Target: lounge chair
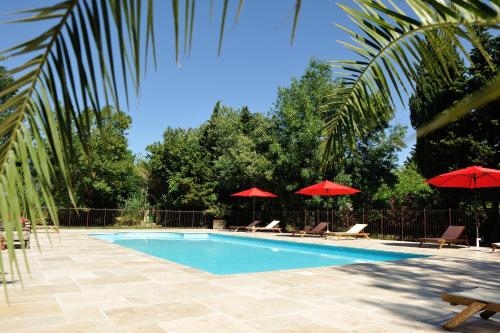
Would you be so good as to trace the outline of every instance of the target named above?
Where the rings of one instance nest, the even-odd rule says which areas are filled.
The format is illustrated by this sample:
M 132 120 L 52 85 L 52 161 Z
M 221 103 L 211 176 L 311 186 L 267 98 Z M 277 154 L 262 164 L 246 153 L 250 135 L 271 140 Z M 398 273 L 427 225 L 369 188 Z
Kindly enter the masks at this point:
M 292 232 L 291 237 L 293 237 L 298 234 L 302 237 L 306 235 L 315 235 L 324 236 L 327 230 L 329 222 L 319 222 L 313 229 L 309 229 L 305 228 L 304 230 L 297 230 Z
M 439 244 L 439 249 L 441 249 L 446 242 L 450 247 L 452 243 L 453 244 L 457 244 L 461 243 L 465 244 L 469 247 L 469 243 L 467 239 L 461 237 L 465 230 L 465 226 L 449 226 L 442 235 L 441 237 L 437 238 L 421 238 L 417 240 L 420 242 L 420 246 L 421 248 L 423 243 L 435 243 Z
M 327 232 L 325 233 L 325 237 L 326 239 L 331 236 L 337 237 L 337 239 L 340 237 L 352 237 L 357 238 L 359 237 L 369 239 L 369 233 L 365 233 L 361 232 L 367 227 L 367 224 L 356 224 L 353 226 L 348 230 L 344 232 Z
M 240 230 L 246 230 L 250 228 L 255 227 L 261 222 L 260 220 L 256 220 L 245 226 L 229 226 L 228 229 L 236 232 Z
M 24 247 L 28 249 L 30 246 L 31 225 L 31 224 L 27 219 L 23 219 L 21 220 L 22 224 L 22 242 L 24 243 Z M 21 237 L 19 237 L 19 233 L 15 230 L 14 229 L 13 237 L 13 241 L 16 242 L 21 243 Z
M 269 231 L 282 233 L 282 228 L 276 227 L 280 222 L 279 220 L 274 220 L 264 227 L 252 227 L 245 229 L 253 232 L 260 231 Z
M 467 306 L 464 310 L 457 314 L 442 326 L 447 330 L 452 330 L 481 310 L 480 316 L 484 319 L 488 319 L 496 313 L 500 313 L 500 290 L 484 288 L 474 288 L 465 291 L 453 293 L 442 293 L 442 300 L 448 302 L 452 305 L 462 305 Z
M 496 250 L 494 249 L 500 248 L 500 243 L 492 243 L 492 253 Z
M 17 229 L 14 229 L 12 234 L 13 238 L 14 245 L 16 245 L 16 243 L 23 243 L 25 248 L 30 248 L 31 225 L 31 224 L 27 219 L 23 218 L 22 220 L 21 218 L 22 226 L 22 241 Z M 6 240 L 5 234 L 5 230 L 3 226 L 4 225 L 0 223 L 0 250 L 5 249 L 7 245 Z

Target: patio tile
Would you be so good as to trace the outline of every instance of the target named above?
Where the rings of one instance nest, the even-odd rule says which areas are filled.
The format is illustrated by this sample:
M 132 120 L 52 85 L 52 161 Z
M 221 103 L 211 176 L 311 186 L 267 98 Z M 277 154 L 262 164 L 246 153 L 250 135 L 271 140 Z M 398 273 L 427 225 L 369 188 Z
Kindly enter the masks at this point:
M 229 289 L 215 284 L 209 283 L 191 283 L 187 284 L 180 284 L 180 287 L 175 286 L 165 290 L 155 292 L 155 295 L 164 301 L 168 302 L 184 300 L 188 299 L 197 300 L 201 298 L 214 297 L 228 295 L 232 295 L 235 293 Z
M 366 312 L 364 308 L 353 309 L 353 308 L 338 305 L 325 308 L 315 309 L 306 311 L 301 313 L 304 316 L 308 318 L 313 322 L 318 322 L 323 323 L 342 329 L 348 328 L 351 331 L 358 328 L 369 327 L 388 319 L 369 312 Z
M 27 286 L 24 288 L 17 286 L 18 288 L 15 293 L 16 296 L 23 296 L 46 295 L 50 295 L 61 294 L 71 292 L 79 291 L 81 290 L 77 284 L 73 282 L 69 283 L 49 284 L 33 287 Z
M 153 325 L 143 325 L 128 327 L 121 327 L 119 330 L 120 333 L 165 333 L 165 330 L 164 330 L 159 326 L 155 324 L 151 324 Z
M 96 320 L 105 320 L 106 318 L 103 313 L 96 305 L 90 304 L 74 304 L 72 305 L 67 305 L 63 307 L 63 311 L 65 316 L 69 322 L 76 322 Z
M 144 277 L 139 275 L 124 275 L 120 276 L 112 276 L 92 278 L 82 279 L 76 279 L 76 282 L 83 286 L 105 285 L 116 284 L 131 282 L 140 282 L 148 279 Z
M 260 332 L 269 332 L 274 331 L 280 329 L 291 328 L 309 323 L 312 321 L 310 319 L 299 314 L 292 314 L 288 315 L 283 315 L 264 318 L 255 318 L 246 322 L 250 326 L 256 329 Z
M 158 297 L 151 292 L 146 292 L 140 291 L 142 292 L 138 292 L 129 294 L 123 296 L 126 300 L 132 304 L 155 304 L 160 303 L 162 302 L 161 298 Z M 157 292 L 154 293 L 157 294 Z M 140 290 L 142 289 L 137 289 Z
M 57 299 L 61 305 L 88 304 L 96 304 L 110 302 L 125 301 L 124 297 L 120 295 L 115 293 L 111 293 L 107 291 L 84 291 L 80 292 L 76 292 L 56 295 Z
M 38 330 L 38 328 L 55 326 L 65 324 L 67 323 L 67 319 L 63 316 L 50 316 L 48 317 L 36 317 L 17 319 L 5 321 L 0 321 L 0 331 L 5 332 L 11 332 L 17 330 L 25 329 Z
M 0 322 L 14 320 L 19 319 L 23 319 L 41 317 L 57 316 L 64 315 L 58 303 L 54 300 L 50 301 L 41 302 L 25 303 L 19 303 L 8 305 L 0 305 Z
M 382 324 L 375 325 L 359 329 L 354 330 L 353 332 L 358 333 L 399 333 L 403 332 L 408 333 L 422 333 L 426 332 L 430 333 L 435 332 L 443 332 L 443 329 L 423 323 L 413 322 L 408 321 L 404 322 L 391 321 L 389 322 L 385 322 Z
M 226 288 L 231 290 L 235 294 L 251 297 L 255 299 L 265 299 L 278 297 L 282 296 L 278 292 L 279 287 L 271 287 L 262 285 L 262 286 L 256 285 L 258 286 L 245 286 L 237 287 L 233 286 Z
M 300 325 L 293 327 L 280 329 L 271 331 L 273 333 L 345 333 L 350 332 L 350 330 L 346 330 L 334 327 L 326 324 L 316 323 L 308 323 Z
M 227 333 L 241 332 L 244 333 L 255 333 L 260 332 L 240 322 L 223 315 L 212 315 L 202 317 L 185 319 L 159 323 L 159 326 L 167 332 L 176 333 L 208 332 Z
M 85 321 L 87 322 L 69 323 L 67 324 L 48 327 L 41 327 L 37 328 L 36 333 L 66 333 L 70 332 L 87 333 L 117 333 L 120 331 L 107 321 Z M 15 333 L 33 333 L 33 329 L 24 329 L 20 330 L 15 330 L 11 332 Z
M 214 275 L 91 238 L 85 234 L 90 230 L 62 230 L 53 246 L 48 245 L 46 237 L 39 235 L 44 252 L 33 249 L 27 251 L 32 275 L 24 273 L 24 290 L 18 281 L 8 285 L 10 306 L 0 293 L 0 330 L 12 333 L 37 332 L 194 332 L 316 332 L 426 332 L 441 331 L 439 326 L 463 307 L 452 307 L 439 299 L 442 292 L 469 288 L 478 285 L 496 288 L 500 285 L 499 265 L 500 255 L 463 248 L 442 249 L 428 248 L 420 249 L 407 242 L 369 240 L 335 241 L 316 238 L 292 239 L 275 235 L 254 233 L 252 237 L 278 239 L 317 244 L 327 244 L 428 254 L 433 257 L 397 261 L 220 276 Z M 500 321 L 494 317 L 488 321 L 475 317 L 459 327 L 458 332 L 500 332 Z
M 8 300 L 2 295 L 0 299 L 0 305 L 4 305 L 22 303 L 44 302 L 54 300 L 54 296 L 52 295 L 47 295 L 21 296 L 13 295 L 10 292 Z
M 127 326 L 136 325 L 139 323 L 157 323 L 162 321 L 206 315 L 214 312 L 207 307 L 200 304 L 186 303 L 164 303 L 151 305 L 123 308 L 110 310 L 106 310 L 105 313 L 117 326 Z
M 210 304 L 210 306 L 239 320 L 249 320 L 257 318 L 261 318 L 283 314 L 296 313 L 305 310 L 304 303 L 300 303 L 291 299 L 281 298 L 255 299 L 248 297 L 238 297 L 236 298 L 229 298 L 221 299 L 214 303 Z

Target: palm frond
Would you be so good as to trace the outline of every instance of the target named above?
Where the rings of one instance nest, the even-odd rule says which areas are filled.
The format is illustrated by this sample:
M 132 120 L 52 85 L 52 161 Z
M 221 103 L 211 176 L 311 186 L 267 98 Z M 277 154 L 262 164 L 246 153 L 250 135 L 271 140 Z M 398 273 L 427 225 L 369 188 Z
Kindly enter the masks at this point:
M 454 62 L 450 60 L 458 49 L 467 58 L 467 52 L 463 42 L 468 42 L 479 49 L 489 64 L 493 65 L 474 31 L 474 26 L 498 27 L 500 23 L 499 5 L 496 1 L 468 0 L 406 0 L 406 5 L 412 12 L 407 14 L 391 0 L 385 2 L 378 0 L 358 0 L 356 8 L 338 5 L 347 13 L 359 33 L 344 27 L 340 27 L 351 36 L 351 42 L 340 42 L 346 47 L 355 53 L 360 60 L 332 61 L 332 66 L 341 69 L 343 73 L 336 77 L 340 83 L 332 92 L 329 104 L 325 106 L 328 118 L 325 128 L 326 139 L 323 148 L 325 164 L 333 157 L 341 157 L 346 147 L 354 147 L 356 140 L 370 131 L 381 120 L 394 110 L 394 95 L 403 102 L 403 96 L 413 89 L 416 78 L 416 69 L 420 64 L 439 81 L 449 82 L 451 78 L 449 71 Z M 464 113 L 464 108 L 471 104 L 471 100 L 454 108 L 454 117 Z M 438 122 L 441 127 L 445 119 L 453 119 L 449 117 L 441 117 L 440 121 L 428 126 L 426 130 L 435 129 Z M 490 89 L 488 96 L 500 97 L 500 89 Z
M 60 178 L 68 189 L 68 195 L 72 197 L 70 176 L 67 170 L 67 160 L 71 157 L 73 146 L 73 133 L 76 129 L 78 139 L 85 145 L 90 131 L 89 110 L 93 112 L 99 124 L 102 107 L 113 104 L 120 109 L 119 91 L 124 89 L 128 95 L 128 82 L 132 81 L 136 90 L 140 89 L 140 69 L 145 58 L 144 45 L 147 53 L 151 47 L 155 59 L 153 11 L 153 2 L 136 0 L 129 2 L 100 0 L 88 1 L 69 0 L 60 2 L 52 6 L 42 7 L 16 13 L 22 17 L 9 23 L 14 24 L 25 24 L 42 21 L 50 27 L 31 40 L 12 47 L 0 53 L 3 58 L 26 57 L 32 59 L 10 71 L 16 78 L 10 87 L 0 92 L 1 97 L 16 91 L 16 94 L 0 107 L 0 113 L 5 115 L 0 124 L 0 137 L 5 139 L 0 148 L 0 190 L 5 198 L 0 208 L 0 217 L 7 237 L 9 267 L 12 274 L 19 271 L 18 259 L 13 244 L 14 232 L 22 240 L 23 234 L 19 218 L 24 215 L 31 221 L 36 238 L 36 225 L 45 226 L 47 218 L 57 225 L 57 212 L 53 196 L 56 177 Z M 3 279 L 5 265 L 0 262 L 0 268 Z M 142 17 L 143 12 L 149 13 L 146 18 Z M 142 41 L 146 35 L 146 44 Z
M 90 111 L 101 124 L 101 110 L 108 105 L 114 105 L 117 110 L 121 108 L 120 91 L 124 91 L 127 106 L 130 82 L 137 93 L 141 84 L 141 67 L 146 65 L 150 53 L 156 66 L 156 50 L 153 0 L 60 0 L 57 4 L 16 12 L 19 17 L 8 24 L 45 23 L 48 28 L 32 39 L 0 52 L 0 59 L 22 57 L 30 60 L 8 71 L 15 79 L 12 85 L 0 92 L 0 98 L 9 96 L 5 103 L 0 105 L 0 137 L 3 141 L 0 147 L 0 193 L 3 199 L 0 203 L 0 220 L 5 231 L 8 250 L 7 265 L 0 254 L 0 275 L 5 291 L 6 287 L 5 270 L 9 270 L 11 279 L 20 274 L 18 254 L 14 250 L 13 238 L 15 234 L 22 240 L 24 236 L 19 217 L 25 216 L 31 221 L 36 238 L 36 225 L 45 226 L 48 219 L 58 226 L 57 211 L 53 196 L 56 178 L 62 180 L 68 190 L 68 194 L 72 199 L 71 178 L 67 170 L 67 160 L 72 157 L 75 136 L 85 147 L 91 130 Z M 180 29 L 182 16 L 178 0 L 171 0 L 175 38 L 175 60 L 179 62 L 179 40 L 184 36 L 184 54 L 190 54 L 192 42 L 196 0 L 186 0 L 184 7 L 184 30 Z M 222 15 L 219 43 L 220 53 L 228 4 L 225 0 Z M 236 17 L 239 16 L 243 1 L 239 1 Z M 295 13 L 294 32 L 298 15 L 299 5 Z M 23 242 L 23 256 L 27 265 Z

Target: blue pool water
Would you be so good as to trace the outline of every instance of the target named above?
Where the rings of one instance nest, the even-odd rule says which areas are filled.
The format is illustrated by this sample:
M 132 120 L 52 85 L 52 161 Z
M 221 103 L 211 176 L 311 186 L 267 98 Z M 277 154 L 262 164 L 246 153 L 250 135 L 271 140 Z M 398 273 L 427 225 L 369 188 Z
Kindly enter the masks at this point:
M 118 244 L 141 252 L 218 275 L 269 271 L 328 266 L 333 266 L 382 261 L 390 261 L 422 257 L 422 255 L 394 252 L 370 250 L 337 246 L 333 246 L 301 243 L 216 234 L 196 233 L 182 233 L 160 232 L 151 233 L 131 232 L 108 234 L 91 234 L 93 237 Z

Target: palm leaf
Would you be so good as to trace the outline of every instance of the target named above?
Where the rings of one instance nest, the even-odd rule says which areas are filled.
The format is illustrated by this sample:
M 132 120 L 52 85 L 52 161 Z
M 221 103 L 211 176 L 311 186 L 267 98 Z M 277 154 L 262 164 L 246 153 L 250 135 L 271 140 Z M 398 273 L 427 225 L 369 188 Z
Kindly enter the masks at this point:
M 75 131 L 84 148 L 89 136 L 91 111 L 100 125 L 100 111 L 108 104 L 120 109 L 119 91 L 124 91 L 127 97 L 130 83 L 139 91 L 141 80 L 141 66 L 145 66 L 150 53 L 156 66 L 156 53 L 153 0 L 61 0 L 53 5 L 31 9 L 15 13 L 18 17 L 8 24 L 28 24 L 44 22 L 48 28 L 32 39 L 0 52 L 0 59 L 21 57 L 30 60 L 8 71 L 16 78 L 11 86 L 0 92 L 0 98 L 16 94 L 0 106 L 0 137 L 6 139 L 0 147 L 0 195 L 4 198 L 0 202 L 0 220 L 5 231 L 8 253 L 6 265 L 0 254 L 0 275 L 6 292 L 6 269 L 10 272 L 9 278 L 13 279 L 20 274 L 18 254 L 14 250 L 14 233 L 22 240 L 23 235 L 19 217 L 26 216 L 31 221 L 36 238 L 36 225 L 44 227 L 49 219 L 57 226 L 57 211 L 53 195 L 57 178 L 62 180 L 72 201 L 71 178 L 67 169 L 67 161 L 72 157 Z M 171 0 L 175 38 L 175 59 L 179 63 L 179 41 L 183 37 L 185 54 L 190 52 L 192 43 L 196 0 L 186 0 L 183 17 L 177 0 Z M 228 4 L 225 0 L 222 12 L 219 43 L 219 54 L 221 49 Z M 297 1 L 292 37 L 296 26 L 301 1 Z M 235 17 L 239 16 L 243 1 L 239 1 Z M 26 254 L 23 247 L 22 255 L 26 264 Z M 184 30 L 179 27 L 184 16 Z
M 498 28 L 500 23 L 500 13 L 497 1 L 463 0 L 406 0 L 406 5 L 412 13 L 406 13 L 391 0 L 357 0 L 358 8 L 339 5 L 348 15 L 359 32 L 342 27 L 351 37 L 352 43 L 341 43 L 357 54 L 361 61 L 333 61 L 332 65 L 343 70 L 337 78 L 340 83 L 332 92 L 330 101 L 325 107 L 329 118 L 325 126 L 325 140 L 323 144 L 324 160 L 326 165 L 334 157 L 341 158 L 346 148 L 354 148 L 356 141 L 380 123 L 378 119 L 386 119 L 394 111 L 394 93 L 400 101 L 404 102 L 403 96 L 413 89 L 416 77 L 416 66 L 421 65 L 439 81 L 445 84 L 451 80 L 448 66 L 453 66 L 454 62 L 450 60 L 458 49 L 467 58 L 465 41 L 478 48 L 488 62 L 493 67 L 489 56 L 484 50 L 474 31 L 474 26 L 494 27 Z M 485 94 L 478 94 L 455 106 L 453 110 L 438 118 L 419 133 L 427 133 L 466 113 L 470 105 L 479 105 L 486 96 L 490 100 L 500 97 L 500 88 L 496 79 Z

